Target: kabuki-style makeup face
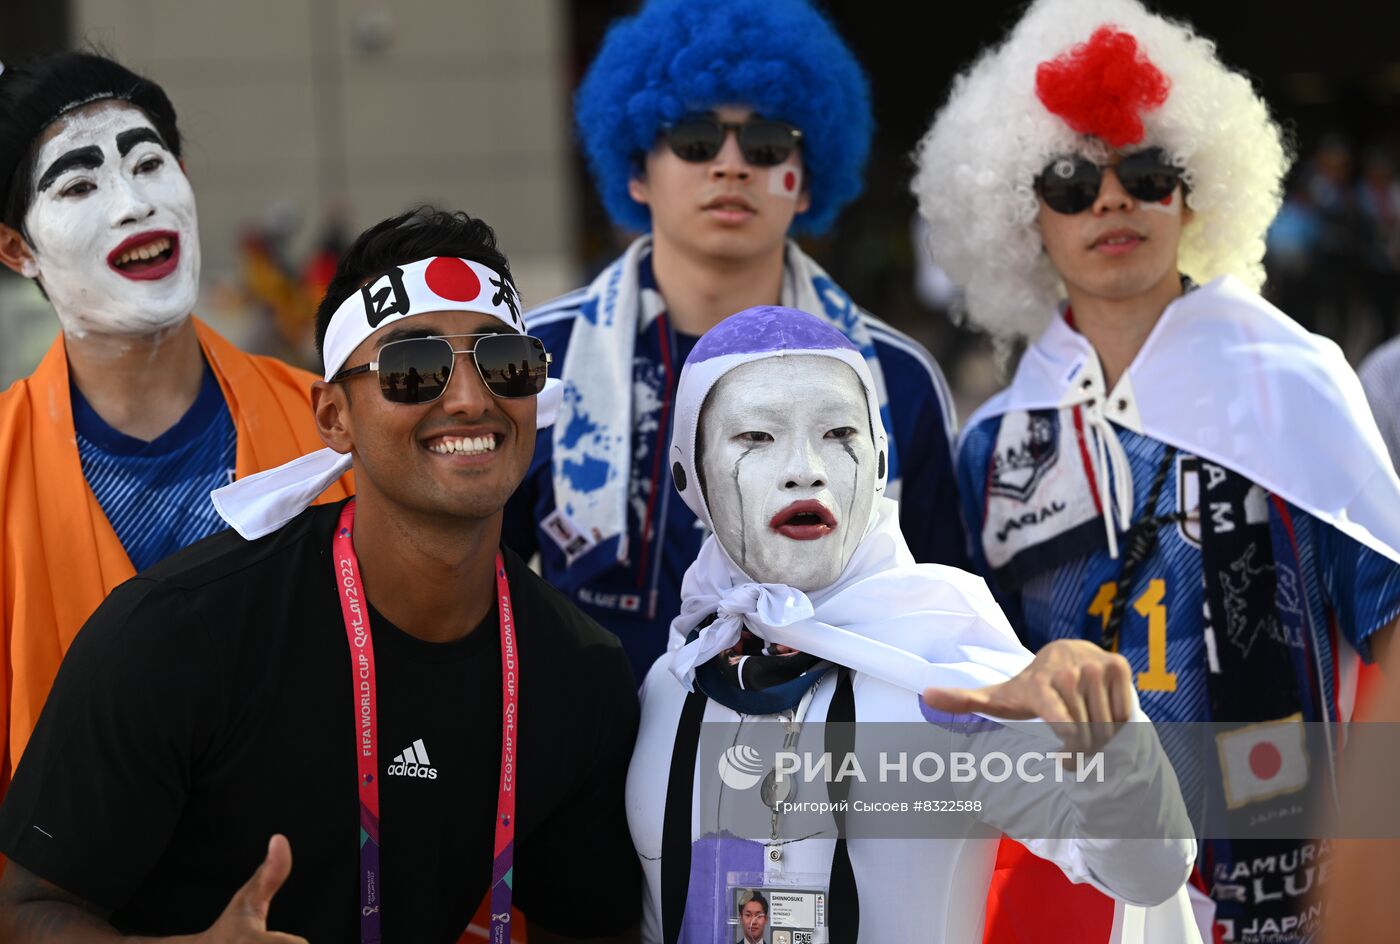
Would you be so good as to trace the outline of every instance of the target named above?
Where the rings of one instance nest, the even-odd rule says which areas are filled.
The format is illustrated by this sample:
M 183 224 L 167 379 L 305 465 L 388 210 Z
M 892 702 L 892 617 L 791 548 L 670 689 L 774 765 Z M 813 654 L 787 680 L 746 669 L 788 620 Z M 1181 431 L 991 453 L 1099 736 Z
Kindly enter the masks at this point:
M 796 355 L 751 361 L 725 374 L 712 388 L 700 417 L 704 497 L 718 540 L 730 558 L 755 582 L 781 583 L 810 593 L 835 583 L 864 536 L 875 498 L 877 463 L 867 397 L 855 370 L 843 363 L 820 355 Z
M 24 229 L 35 259 L 25 274 L 38 277 L 68 335 L 89 335 L 146 336 L 176 325 L 191 313 L 197 297 L 200 256 L 195 199 L 185 174 L 143 111 L 125 102 L 107 100 L 72 111 L 48 127 L 33 172 L 34 190 Z

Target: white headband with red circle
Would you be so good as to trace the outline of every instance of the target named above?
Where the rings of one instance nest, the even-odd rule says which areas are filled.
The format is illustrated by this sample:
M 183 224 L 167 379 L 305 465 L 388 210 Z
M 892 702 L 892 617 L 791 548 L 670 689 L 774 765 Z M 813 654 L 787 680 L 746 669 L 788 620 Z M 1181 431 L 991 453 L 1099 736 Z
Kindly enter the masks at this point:
M 380 329 L 403 319 L 440 311 L 468 311 L 489 314 L 519 333 L 526 333 L 518 297 L 508 278 L 483 264 L 454 257 L 434 257 L 395 267 L 349 296 L 332 315 L 322 344 L 325 381 L 337 376 L 355 349 Z M 351 455 L 325 448 L 211 491 L 211 500 L 226 523 L 250 540 L 269 534 L 299 514 L 352 465 Z M 536 429 L 552 424 L 563 394 L 559 379 L 550 377 L 536 400 Z
M 461 258 L 441 256 L 421 260 L 393 268 L 345 299 L 330 319 L 323 342 L 324 379 L 329 381 L 340 371 L 351 354 L 363 341 L 385 326 L 407 317 L 441 311 L 469 311 L 492 315 L 518 333 L 526 333 L 518 296 L 508 278 L 481 263 Z

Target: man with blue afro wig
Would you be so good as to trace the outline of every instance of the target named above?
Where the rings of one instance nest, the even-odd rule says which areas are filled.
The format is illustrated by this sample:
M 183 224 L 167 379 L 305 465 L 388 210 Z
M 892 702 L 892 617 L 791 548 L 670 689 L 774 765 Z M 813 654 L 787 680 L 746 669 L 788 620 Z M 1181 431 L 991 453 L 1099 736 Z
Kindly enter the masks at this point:
M 802 160 L 811 205 L 793 221 L 794 232 L 817 235 L 828 230 L 841 210 L 859 194 L 873 127 L 867 81 L 858 62 L 828 21 L 802 0 L 756 0 L 702 5 L 686 0 L 655 0 L 611 28 L 575 99 L 579 136 L 602 200 L 614 221 L 626 229 L 645 232 L 653 227 L 648 207 L 629 196 L 629 183 L 638 170 L 638 158 L 653 148 L 661 129 L 697 106 L 743 102 L 765 116 L 786 121 L 803 131 Z
M 611 27 L 576 96 L 579 137 L 604 203 L 618 226 L 642 234 L 589 285 L 526 313 L 529 329 L 554 353 L 565 395 L 555 432 L 538 440 L 531 470 L 506 511 L 505 540 L 525 556 L 539 552 L 544 577 L 621 638 L 639 678 L 665 649 L 669 626 L 679 609 L 682 579 L 706 533 L 675 492 L 667 451 L 679 372 L 699 336 L 737 310 L 779 304 L 813 313 L 846 335 L 870 367 L 882 421 L 891 434 L 885 469 L 890 497 L 903 497 L 900 522 L 918 561 L 955 564 L 965 561 L 951 461 L 951 405 L 942 376 L 925 349 L 864 311 L 790 238 L 790 233 L 821 233 L 859 192 L 872 132 L 869 88 L 860 66 L 828 20 L 805 0 L 653 0 Z

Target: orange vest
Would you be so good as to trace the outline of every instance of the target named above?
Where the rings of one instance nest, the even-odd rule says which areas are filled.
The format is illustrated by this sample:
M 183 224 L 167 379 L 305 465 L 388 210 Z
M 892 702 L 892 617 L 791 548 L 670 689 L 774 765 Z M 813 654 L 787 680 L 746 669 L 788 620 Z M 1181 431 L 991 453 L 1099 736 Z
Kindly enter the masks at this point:
M 136 573 L 130 560 L 83 475 L 76 441 L 65 347 L 61 334 L 33 374 L 13 384 L 0 398 L 0 613 L 3 618 L 4 671 L 0 685 L 0 791 L 5 787 L 31 735 L 62 658 L 79 629 L 112 589 Z M 271 358 L 245 354 L 198 320 L 193 320 L 202 351 L 219 384 L 237 433 L 236 475 L 240 477 L 275 466 L 322 447 L 309 404 L 314 375 Z M 338 500 L 352 493 L 348 475 L 325 492 L 321 500 Z

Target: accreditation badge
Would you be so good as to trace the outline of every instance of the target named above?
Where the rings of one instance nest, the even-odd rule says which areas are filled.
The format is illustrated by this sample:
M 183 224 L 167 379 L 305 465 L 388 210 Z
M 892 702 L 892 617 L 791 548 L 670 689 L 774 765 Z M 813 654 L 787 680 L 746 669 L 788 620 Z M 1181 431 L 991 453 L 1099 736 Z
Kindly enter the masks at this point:
M 730 911 L 721 940 L 735 944 L 830 944 L 827 915 L 827 885 L 821 877 L 795 875 L 776 881 L 756 873 L 729 873 L 727 888 Z

